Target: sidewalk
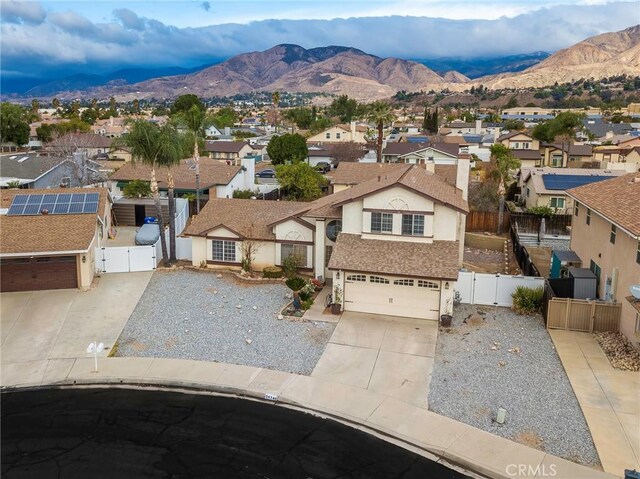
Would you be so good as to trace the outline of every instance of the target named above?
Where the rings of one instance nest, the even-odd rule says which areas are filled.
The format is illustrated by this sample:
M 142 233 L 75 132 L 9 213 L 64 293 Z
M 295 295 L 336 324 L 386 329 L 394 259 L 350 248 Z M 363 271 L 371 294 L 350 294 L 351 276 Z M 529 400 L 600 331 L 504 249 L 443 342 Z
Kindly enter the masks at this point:
M 549 331 L 583 412 L 605 471 L 620 476 L 624 475 L 624 469 L 640 469 L 640 373 L 617 370 L 612 367 L 594 337 L 590 333 L 558 330 Z
M 310 309 L 305 312 L 303 316 L 304 319 L 310 321 L 321 321 L 335 323 L 339 321 L 341 315 L 334 315 L 330 313 L 330 311 L 325 309 L 325 303 L 328 295 L 330 295 L 332 291 L 331 283 L 327 282 L 323 288 L 318 294 L 313 303 Z

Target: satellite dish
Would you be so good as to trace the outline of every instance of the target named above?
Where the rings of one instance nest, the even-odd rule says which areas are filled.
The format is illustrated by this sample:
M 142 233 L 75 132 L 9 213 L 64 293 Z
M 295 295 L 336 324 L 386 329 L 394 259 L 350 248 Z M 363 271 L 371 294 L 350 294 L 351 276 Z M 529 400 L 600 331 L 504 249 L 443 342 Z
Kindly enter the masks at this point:
M 631 285 L 630 288 L 629 287 L 631 293 L 636 300 L 640 300 L 640 285 Z

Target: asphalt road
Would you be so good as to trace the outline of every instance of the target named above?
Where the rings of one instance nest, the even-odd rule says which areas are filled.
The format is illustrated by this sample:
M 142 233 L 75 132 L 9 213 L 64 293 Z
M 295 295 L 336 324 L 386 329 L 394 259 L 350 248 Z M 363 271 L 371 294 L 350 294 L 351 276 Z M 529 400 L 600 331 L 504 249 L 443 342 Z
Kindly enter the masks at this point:
M 70 388 L 1 393 L 2 431 L 1 469 L 3 478 L 111 478 L 186 478 L 190 477 L 279 479 L 284 478 L 316 479 L 327 478 L 380 478 L 459 479 L 467 477 L 403 449 L 341 424 L 272 405 L 237 399 L 162 391 L 122 389 Z

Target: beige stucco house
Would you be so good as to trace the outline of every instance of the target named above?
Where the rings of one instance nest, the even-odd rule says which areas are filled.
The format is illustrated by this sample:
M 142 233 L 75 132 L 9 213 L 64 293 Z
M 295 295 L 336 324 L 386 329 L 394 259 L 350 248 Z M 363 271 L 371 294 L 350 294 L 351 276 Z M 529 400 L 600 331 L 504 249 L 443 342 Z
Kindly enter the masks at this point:
M 282 264 L 283 258 L 296 254 L 303 268 L 317 277 L 332 277 L 334 298 L 348 311 L 370 312 L 434 320 L 448 309 L 447 301 L 452 298 L 462 257 L 462 241 L 467 211 L 466 186 L 468 179 L 468 162 L 460 166 L 467 171 L 462 173 L 459 188 L 424 167 L 407 165 L 391 169 L 338 192 L 308 203 L 249 200 L 211 200 L 186 229 L 185 234 L 192 237 L 193 265 L 240 269 L 243 257 L 243 246 L 252 241 L 256 249 L 253 265 L 255 269 Z
M 205 142 L 205 150 L 211 159 L 226 160 L 236 162 L 243 158 L 257 154 L 253 147 L 246 141 L 239 142 L 233 141 L 208 141 Z
M 622 303 L 620 329 L 637 347 L 640 342 L 640 303 L 631 297 L 630 286 L 640 284 L 640 174 L 632 173 L 612 179 L 572 189 L 566 193 L 575 201 L 571 235 L 571 248 L 581 258 L 583 267 L 589 267 L 598 278 L 598 297 L 602 299 Z
M 558 168 L 567 167 L 570 162 L 588 162 L 592 160 L 593 150 L 592 145 L 560 144 L 545 144 L 542 148 L 544 159 L 544 165 L 551 167 Z
M 353 121 L 349 124 L 340 124 L 332 127 L 308 138 L 306 143 L 310 144 L 339 143 L 342 142 L 353 142 L 362 144 L 366 144 L 366 135 L 368 128 L 363 125 L 357 125 L 355 121 Z
M 0 190 L 0 259 L 2 270 L 0 292 L 73 288 L 88 289 L 93 281 L 95 270 L 95 249 L 105 245 L 111 225 L 111 200 L 106 188 L 57 188 L 40 190 L 24 190 L 18 189 Z

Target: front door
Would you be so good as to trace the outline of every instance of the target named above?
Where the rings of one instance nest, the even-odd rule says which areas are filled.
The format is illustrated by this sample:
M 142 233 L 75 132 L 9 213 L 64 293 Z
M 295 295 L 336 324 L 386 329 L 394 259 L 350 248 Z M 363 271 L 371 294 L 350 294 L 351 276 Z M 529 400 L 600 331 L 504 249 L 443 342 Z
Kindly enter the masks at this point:
M 134 205 L 135 211 L 135 225 L 137 226 L 141 226 L 144 224 L 145 212 L 145 205 Z

